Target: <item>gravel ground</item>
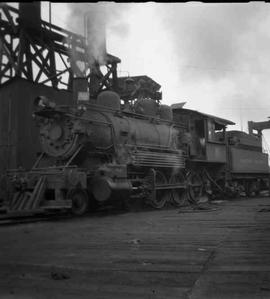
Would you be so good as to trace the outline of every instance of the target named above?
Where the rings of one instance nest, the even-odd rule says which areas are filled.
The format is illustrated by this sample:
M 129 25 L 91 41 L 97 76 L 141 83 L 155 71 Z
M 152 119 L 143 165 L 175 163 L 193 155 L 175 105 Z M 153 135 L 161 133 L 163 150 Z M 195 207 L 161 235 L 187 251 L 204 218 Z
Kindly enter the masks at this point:
M 40 298 L 98 298 L 102 299 L 113 298 L 121 299 L 144 298 L 160 298 L 169 299 L 190 298 L 194 299 L 245 298 L 270 298 L 270 199 L 265 197 L 221 202 L 210 209 L 175 209 L 156 211 L 122 212 L 110 214 L 101 214 L 80 218 L 0 227 L 1 246 L 0 251 L 0 297 L 9 299 Z

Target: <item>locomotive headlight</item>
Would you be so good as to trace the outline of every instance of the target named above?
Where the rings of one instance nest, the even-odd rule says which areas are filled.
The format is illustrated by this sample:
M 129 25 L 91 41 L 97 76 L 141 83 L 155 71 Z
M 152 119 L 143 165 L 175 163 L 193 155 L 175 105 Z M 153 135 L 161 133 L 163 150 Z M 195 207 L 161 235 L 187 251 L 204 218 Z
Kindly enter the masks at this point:
M 44 96 L 40 96 L 36 97 L 33 104 L 33 108 L 35 108 L 32 110 L 36 111 L 44 108 L 52 108 L 52 109 L 56 107 L 56 106 L 55 102 L 51 101 L 47 98 Z

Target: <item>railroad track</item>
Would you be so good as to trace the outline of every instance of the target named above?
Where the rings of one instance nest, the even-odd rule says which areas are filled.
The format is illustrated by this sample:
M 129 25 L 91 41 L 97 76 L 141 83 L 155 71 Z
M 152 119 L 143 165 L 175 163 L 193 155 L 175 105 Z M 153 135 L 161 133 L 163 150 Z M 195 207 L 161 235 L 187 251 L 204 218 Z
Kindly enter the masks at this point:
M 98 207 L 93 211 L 89 211 L 85 214 L 80 216 L 73 215 L 70 211 L 65 210 L 51 211 L 46 211 L 39 209 L 28 211 L 12 211 L 12 212 L 4 210 L 0 210 L 0 226 L 9 225 L 13 225 L 27 223 L 31 223 L 45 221 L 52 221 L 70 219 L 75 219 L 88 217 L 99 216 L 105 216 L 109 214 L 111 215 L 120 213 L 124 213 L 130 211 L 142 211 L 146 210 L 146 211 L 154 209 L 149 206 L 146 208 L 143 206 L 128 207 L 121 205 L 117 206 L 111 205 L 105 205 L 107 206 Z
M 63 214 L 55 213 L 51 213 L 53 214 L 35 215 L 19 215 L 15 216 L 11 215 L 4 215 L 0 216 L 0 226 L 11 225 L 21 224 L 28 223 L 41 222 L 43 221 L 54 220 L 69 219 L 73 217 L 75 217 L 69 213 Z
M 155 210 L 155 209 L 149 206 L 137 205 L 132 206 L 134 207 L 120 205 L 120 206 L 109 205 L 100 207 L 93 211 L 88 211 L 85 215 L 79 216 L 74 216 L 71 212 L 66 210 L 56 211 L 50 211 L 39 210 L 14 212 L 4 213 L 0 214 L 0 226 L 39 222 L 44 221 L 57 221 L 90 217 L 111 215 L 120 214 L 127 212 L 137 212 Z M 216 201 L 210 202 L 212 201 L 200 204 L 191 204 L 182 207 L 168 206 L 163 209 L 178 209 L 180 213 L 211 211 L 217 209 Z M 264 196 L 268 196 L 268 193 L 261 195 Z
M 94 211 L 88 211 L 85 215 L 77 216 L 71 213 L 71 211 L 64 210 L 56 211 L 46 211 L 42 210 L 22 211 L 5 212 L 1 211 L 0 216 L 0 226 L 9 225 L 13 225 L 27 223 L 31 223 L 45 221 L 52 221 L 70 219 L 75 219 L 100 215 L 106 215 L 109 213 L 113 214 L 125 211 L 127 211 L 122 208 L 116 208 L 112 206 L 108 206 L 104 207 L 101 207 Z

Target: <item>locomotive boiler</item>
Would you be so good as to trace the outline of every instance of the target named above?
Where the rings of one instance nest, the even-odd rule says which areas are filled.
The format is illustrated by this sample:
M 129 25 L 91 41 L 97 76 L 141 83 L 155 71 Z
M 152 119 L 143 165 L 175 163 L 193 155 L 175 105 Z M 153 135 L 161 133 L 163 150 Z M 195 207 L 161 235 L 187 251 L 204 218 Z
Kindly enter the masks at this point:
M 37 97 L 36 104 L 35 119 L 39 127 L 42 150 L 39 158 L 30 172 L 20 173 L 14 180 L 17 186 L 17 198 L 26 203 L 37 201 L 39 206 L 49 208 L 59 206 L 68 208 L 70 204 L 75 214 L 81 214 L 85 212 L 89 204 L 89 198 L 100 203 L 116 200 L 125 200 L 129 198 L 146 198 L 155 208 L 160 208 L 172 198 L 176 203 L 183 202 L 186 184 L 181 173 L 185 167 L 184 151 L 179 146 L 182 125 L 173 122 L 171 108 L 165 105 L 161 105 L 151 99 L 139 99 L 133 104 L 122 104 L 118 94 L 111 91 L 105 91 L 100 93 L 95 102 L 82 102 L 75 106 L 57 106 L 44 97 Z M 28 198 L 22 199 L 21 195 L 25 196 L 27 190 Z M 14 208 L 18 200 L 14 200 Z M 29 200 L 35 194 L 35 199 Z M 29 203 L 25 206 L 29 209 Z

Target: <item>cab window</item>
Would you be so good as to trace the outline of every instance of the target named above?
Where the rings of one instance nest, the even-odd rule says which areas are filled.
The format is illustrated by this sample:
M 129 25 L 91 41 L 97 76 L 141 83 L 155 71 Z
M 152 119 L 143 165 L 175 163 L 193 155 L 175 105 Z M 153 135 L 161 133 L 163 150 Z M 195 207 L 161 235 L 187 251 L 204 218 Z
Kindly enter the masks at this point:
M 223 143 L 225 139 L 225 126 L 217 123 L 213 120 L 212 119 L 208 119 L 208 141 L 213 142 L 219 142 Z

